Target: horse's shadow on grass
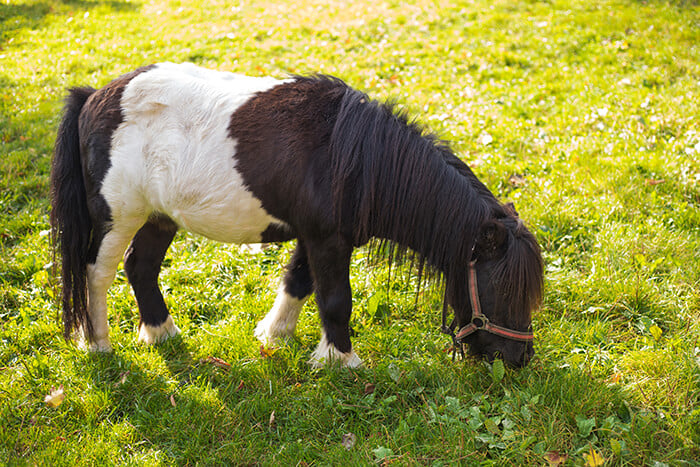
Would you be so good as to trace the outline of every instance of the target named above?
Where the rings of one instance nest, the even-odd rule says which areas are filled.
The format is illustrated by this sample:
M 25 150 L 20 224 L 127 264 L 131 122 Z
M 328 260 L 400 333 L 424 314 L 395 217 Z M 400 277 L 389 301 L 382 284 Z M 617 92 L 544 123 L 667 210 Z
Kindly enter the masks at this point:
M 236 423 L 235 416 L 231 420 L 228 402 L 206 397 L 201 390 L 191 390 L 195 386 L 202 387 L 201 380 L 206 378 L 212 388 L 225 384 L 225 380 L 214 381 L 215 370 L 212 365 L 194 360 L 186 341 L 178 336 L 164 343 L 153 346 L 143 346 L 142 351 L 149 354 L 137 360 L 118 350 L 107 354 L 89 354 L 82 363 L 83 373 L 90 381 L 80 404 L 86 428 L 100 426 L 102 430 L 112 430 L 115 436 L 125 429 L 134 431 L 142 446 L 149 450 L 163 453 L 167 456 L 187 462 L 205 461 L 217 444 L 231 434 L 231 424 Z
M 140 426 L 167 410 L 177 406 L 176 398 L 184 397 L 180 389 L 189 383 L 191 374 L 197 365 L 185 340 L 178 335 L 164 343 L 152 346 L 140 346 L 140 351 L 146 354 L 143 359 L 136 360 L 128 357 L 127 353 L 116 350 L 110 353 L 89 353 L 84 366 L 87 377 L 91 380 L 93 387 L 101 391 L 106 397 L 105 408 L 109 422 L 118 423 L 126 420 L 134 426 Z M 167 371 L 157 367 L 166 365 Z

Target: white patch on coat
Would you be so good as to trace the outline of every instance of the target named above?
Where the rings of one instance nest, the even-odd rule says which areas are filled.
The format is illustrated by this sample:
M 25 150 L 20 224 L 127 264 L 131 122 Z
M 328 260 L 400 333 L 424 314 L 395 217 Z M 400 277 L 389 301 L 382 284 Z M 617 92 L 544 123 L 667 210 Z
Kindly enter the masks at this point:
M 295 330 L 300 312 L 309 296 L 300 299 L 296 298 L 289 294 L 284 290 L 283 284 L 278 291 L 274 304 L 263 320 L 260 321 L 254 331 L 255 336 L 264 344 L 270 344 L 275 342 L 275 340 L 292 336 Z
M 310 365 L 316 368 L 319 368 L 329 364 L 333 361 L 339 361 L 343 367 L 355 368 L 360 366 L 364 363 L 362 361 L 353 350 L 347 353 L 340 352 L 336 347 L 329 343 L 324 333 L 321 340 L 311 356 L 309 361 Z
M 141 323 L 139 331 L 138 342 L 148 344 L 153 344 L 165 341 L 169 338 L 178 335 L 181 331 L 175 324 L 171 316 L 169 315 L 165 322 L 158 326 L 153 326 Z
M 125 87 L 121 101 L 124 120 L 112 136 L 110 166 L 100 190 L 109 205 L 115 226 L 126 219 L 144 218 L 155 211 L 167 215 L 182 228 L 218 241 L 230 243 L 254 243 L 261 241 L 261 233 L 272 223 L 284 224 L 264 211 L 260 201 L 247 189 L 240 173 L 236 169 L 236 141 L 229 137 L 228 129 L 232 114 L 256 93 L 266 90 L 285 82 L 270 78 L 256 78 L 204 69 L 191 64 L 162 63 L 132 79 Z

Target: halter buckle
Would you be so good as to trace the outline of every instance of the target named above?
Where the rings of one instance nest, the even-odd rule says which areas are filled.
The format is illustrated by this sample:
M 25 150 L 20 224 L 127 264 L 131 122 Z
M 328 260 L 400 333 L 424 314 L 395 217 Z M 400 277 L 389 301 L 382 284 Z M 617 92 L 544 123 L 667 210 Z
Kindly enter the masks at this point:
M 471 323 L 475 326 L 476 330 L 480 330 L 485 329 L 487 328 L 490 322 L 488 318 L 485 315 L 482 314 L 478 315 L 473 315 L 471 321 Z

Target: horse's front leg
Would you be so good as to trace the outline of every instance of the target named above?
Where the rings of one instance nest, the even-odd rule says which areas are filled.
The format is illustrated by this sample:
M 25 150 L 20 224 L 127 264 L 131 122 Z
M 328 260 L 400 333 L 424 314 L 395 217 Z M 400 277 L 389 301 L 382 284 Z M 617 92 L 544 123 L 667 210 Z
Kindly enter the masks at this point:
M 349 269 L 352 250 L 352 244 L 338 235 L 331 238 L 316 242 L 307 242 L 307 250 L 310 266 L 316 289 L 316 298 L 323 330 L 321 340 L 311 357 L 310 362 L 313 366 L 319 367 L 334 360 L 340 361 L 344 366 L 353 367 L 361 366 L 362 362 L 352 349 L 349 324 L 352 305 L 352 296 L 349 278 Z
M 297 246 L 289 263 L 283 280 L 272 308 L 267 314 L 264 319 L 259 322 L 255 330 L 255 335 L 261 342 L 266 343 L 274 342 L 276 339 L 289 337 L 294 333 L 300 312 L 313 290 L 313 281 L 311 277 L 306 250 L 302 241 L 298 239 Z

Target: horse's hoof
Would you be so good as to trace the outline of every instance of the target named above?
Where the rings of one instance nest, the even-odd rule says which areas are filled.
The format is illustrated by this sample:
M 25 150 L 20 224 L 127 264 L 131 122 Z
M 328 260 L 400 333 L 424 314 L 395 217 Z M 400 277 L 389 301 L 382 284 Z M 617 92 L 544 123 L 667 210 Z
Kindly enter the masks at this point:
M 315 368 L 319 368 L 338 362 L 344 367 L 351 368 L 356 368 L 363 365 L 362 361 L 353 350 L 347 353 L 341 352 L 334 346 L 328 343 L 325 336 L 324 336 L 319 344 L 312 354 L 308 364 Z
M 81 338 L 76 340 L 78 348 L 91 353 L 108 353 L 112 352 L 112 347 L 109 339 L 101 339 L 97 341 L 88 342 L 85 338 Z
M 73 332 L 72 337 L 73 340 L 79 349 L 93 353 L 97 352 L 104 353 L 112 352 L 112 347 L 108 336 L 90 341 L 81 327 Z
M 180 329 L 175 324 L 171 316 L 168 316 L 165 322 L 158 326 L 153 326 L 142 323 L 140 324 L 138 340 L 139 343 L 151 344 L 160 343 L 181 333 Z
M 259 322 L 254 331 L 254 336 L 263 344 L 274 344 L 285 340 L 293 335 L 294 329 L 289 330 L 287 328 L 271 326 L 266 319 Z
M 109 339 L 102 339 L 95 342 L 91 342 L 89 346 L 89 351 L 92 352 L 108 353 L 112 352 L 112 347 Z

